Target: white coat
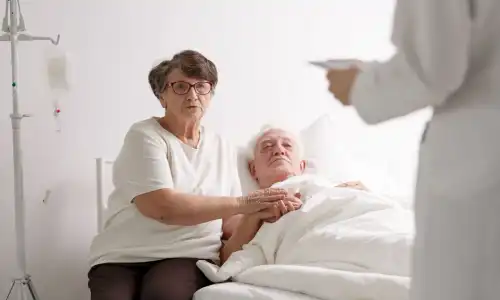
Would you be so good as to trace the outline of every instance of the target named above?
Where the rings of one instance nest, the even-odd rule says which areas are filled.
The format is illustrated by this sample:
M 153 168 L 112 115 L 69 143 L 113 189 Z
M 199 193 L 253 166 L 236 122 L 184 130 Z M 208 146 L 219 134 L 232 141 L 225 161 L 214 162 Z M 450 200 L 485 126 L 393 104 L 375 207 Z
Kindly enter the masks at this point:
M 418 109 L 430 106 L 434 108 L 434 114 L 422 138 L 415 204 L 415 212 L 417 233 L 415 242 L 413 278 L 411 295 L 413 300 L 500 300 L 500 0 L 398 0 L 395 12 L 393 39 L 397 52 L 390 60 L 367 69 L 357 78 L 351 93 L 351 101 L 361 117 L 368 123 L 372 124 L 405 115 Z

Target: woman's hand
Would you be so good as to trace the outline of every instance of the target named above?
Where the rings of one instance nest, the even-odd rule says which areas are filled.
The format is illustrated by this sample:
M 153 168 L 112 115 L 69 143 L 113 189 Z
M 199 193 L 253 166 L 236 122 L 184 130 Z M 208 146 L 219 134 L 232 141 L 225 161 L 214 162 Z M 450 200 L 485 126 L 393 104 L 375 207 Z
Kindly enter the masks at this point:
M 270 208 L 265 210 L 260 214 L 262 218 L 261 219 L 262 221 L 270 223 L 274 223 L 275 222 L 284 215 L 290 212 L 297 210 L 302 206 L 302 202 L 300 199 L 301 196 L 299 192 L 295 194 L 288 194 L 284 200 L 279 201 L 274 205 Z M 268 216 L 270 212 L 273 216 Z
M 285 200 L 288 194 L 286 190 L 282 189 L 272 188 L 268 188 L 266 189 L 258 190 L 246 196 L 239 197 L 237 198 L 238 212 L 240 214 L 250 214 L 265 210 L 271 208 L 279 202 Z

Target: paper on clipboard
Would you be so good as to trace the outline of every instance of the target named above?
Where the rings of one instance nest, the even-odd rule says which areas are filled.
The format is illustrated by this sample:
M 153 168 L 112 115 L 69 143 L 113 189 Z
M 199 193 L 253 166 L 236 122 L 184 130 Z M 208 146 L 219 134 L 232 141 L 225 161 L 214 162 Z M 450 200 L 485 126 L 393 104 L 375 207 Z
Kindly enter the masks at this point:
M 330 59 L 332 60 L 318 61 L 310 61 L 309 63 L 313 65 L 327 70 L 332 69 L 348 69 L 352 67 L 356 67 L 361 68 L 363 67 L 364 63 L 358 60 L 348 59 Z

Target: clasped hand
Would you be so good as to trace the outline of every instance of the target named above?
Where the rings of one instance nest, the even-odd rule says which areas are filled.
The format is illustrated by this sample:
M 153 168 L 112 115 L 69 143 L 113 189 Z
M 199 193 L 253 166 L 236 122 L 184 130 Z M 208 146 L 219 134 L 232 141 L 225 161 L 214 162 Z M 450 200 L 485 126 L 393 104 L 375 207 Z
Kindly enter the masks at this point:
M 277 221 L 281 217 L 290 212 L 294 211 L 298 209 L 302 206 L 302 202 L 300 198 L 301 197 L 300 193 L 292 194 L 288 193 L 285 199 L 278 201 L 271 207 L 259 212 L 259 218 L 265 222 L 273 223 Z
M 249 196 L 240 197 L 239 202 L 240 210 L 242 214 L 251 215 L 255 218 L 268 222 L 274 222 L 287 213 L 297 210 L 302 206 L 302 202 L 300 199 L 300 194 L 292 194 L 283 189 L 274 188 L 265 189 L 259 190 L 248 195 Z
M 283 189 L 269 188 L 254 192 L 245 197 L 242 197 L 242 207 L 242 213 L 247 215 L 253 219 L 271 223 L 276 222 L 281 217 L 290 212 L 300 209 L 302 205 L 301 197 L 300 193 L 292 194 Z M 345 182 L 336 186 L 337 187 L 349 188 L 368 191 L 367 187 L 360 181 L 353 181 L 349 182 Z

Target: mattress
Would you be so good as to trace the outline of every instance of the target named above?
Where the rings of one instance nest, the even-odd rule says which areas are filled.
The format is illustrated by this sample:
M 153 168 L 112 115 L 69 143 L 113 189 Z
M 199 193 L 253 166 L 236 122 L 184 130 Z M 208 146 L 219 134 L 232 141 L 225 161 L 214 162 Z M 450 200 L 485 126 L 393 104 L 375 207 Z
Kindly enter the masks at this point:
M 215 284 L 204 288 L 196 292 L 192 300 L 223 300 L 227 299 L 236 300 L 314 300 L 319 300 L 318 298 L 296 293 L 275 289 L 244 284 L 243 283 L 227 282 L 225 283 Z

